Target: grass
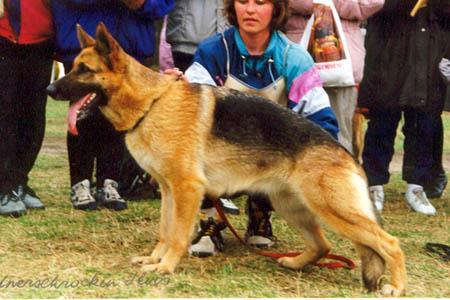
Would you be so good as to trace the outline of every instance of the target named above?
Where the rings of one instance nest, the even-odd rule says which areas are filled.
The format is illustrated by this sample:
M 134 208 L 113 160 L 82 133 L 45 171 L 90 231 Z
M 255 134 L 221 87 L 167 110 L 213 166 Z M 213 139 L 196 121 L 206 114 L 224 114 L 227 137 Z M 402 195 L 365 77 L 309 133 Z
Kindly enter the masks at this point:
M 355 260 L 358 267 L 352 271 L 340 269 L 333 270 L 314 267 L 302 272 L 290 271 L 277 266 L 275 261 L 255 255 L 239 244 L 228 231 L 225 235 L 226 247 L 224 252 L 208 259 L 184 258 L 176 274 L 169 276 L 139 273 L 139 268 L 129 265 L 128 258 L 134 255 L 149 254 L 156 241 L 158 228 L 160 200 L 129 201 L 129 209 L 116 213 L 106 210 L 87 212 L 73 210 L 69 200 L 69 174 L 65 146 L 65 115 L 68 104 L 49 101 L 47 113 L 47 131 L 44 147 L 32 172 L 30 184 L 43 199 L 47 207 L 45 211 L 29 211 L 27 215 L 18 219 L 0 217 L 0 298 L 125 298 L 166 297 L 373 297 L 378 294 L 367 294 L 361 286 L 360 264 L 350 242 L 339 237 L 327 230 L 327 236 L 334 246 L 332 251 Z M 450 297 L 450 265 L 424 251 L 425 242 L 438 242 L 450 244 L 450 197 L 447 192 L 442 199 L 432 200 L 438 211 L 436 217 L 427 217 L 410 211 L 402 198 L 405 187 L 399 174 L 395 173 L 386 189 L 387 202 L 383 215 L 383 222 L 386 230 L 399 238 L 406 256 L 409 279 L 408 297 Z M 279 240 L 274 251 L 302 251 L 302 239 L 275 214 L 274 221 L 274 231 Z M 230 217 L 232 222 L 241 233 L 245 230 L 246 219 L 243 215 Z M 450 129 L 450 116 L 445 116 L 445 128 Z M 244 199 L 237 199 L 237 205 L 244 207 Z M 446 144 L 445 153 L 449 152 L 450 147 Z

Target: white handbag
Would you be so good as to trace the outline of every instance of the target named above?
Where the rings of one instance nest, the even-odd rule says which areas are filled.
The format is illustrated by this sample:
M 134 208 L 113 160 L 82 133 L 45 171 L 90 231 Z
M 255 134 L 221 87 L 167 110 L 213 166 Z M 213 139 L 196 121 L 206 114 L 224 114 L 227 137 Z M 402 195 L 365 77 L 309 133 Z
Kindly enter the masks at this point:
M 352 65 L 347 44 L 339 16 L 332 0 L 313 0 L 313 13 L 308 21 L 303 35 L 300 41 L 300 45 L 306 49 L 312 56 L 315 62 L 315 66 L 319 73 L 325 87 L 342 87 L 355 85 L 353 74 Z

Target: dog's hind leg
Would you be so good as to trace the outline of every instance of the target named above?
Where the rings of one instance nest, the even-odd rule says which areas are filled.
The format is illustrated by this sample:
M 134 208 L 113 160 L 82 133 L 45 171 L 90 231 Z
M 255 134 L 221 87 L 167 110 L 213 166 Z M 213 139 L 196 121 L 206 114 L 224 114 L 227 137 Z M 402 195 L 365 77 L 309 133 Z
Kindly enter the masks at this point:
M 196 218 L 200 207 L 200 202 L 205 192 L 204 184 L 200 179 L 196 180 L 194 176 L 181 178 L 175 182 L 170 182 L 170 190 L 173 201 L 171 206 L 168 210 L 169 218 L 168 224 L 166 224 L 169 229 L 165 237 L 167 250 L 159 263 L 145 265 L 140 269 L 144 272 L 151 271 L 156 271 L 162 273 L 172 273 L 180 261 L 182 256 L 186 253 L 194 227 Z
M 385 271 L 385 262 L 383 258 L 376 252 L 372 248 L 368 247 L 354 241 L 354 246 L 358 253 L 361 259 L 362 276 L 365 287 L 370 291 L 376 291 L 379 285 L 381 277 Z
M 407 281 L 404 256 L 397 239 L 385 232 L 378 224 L 369 197 L 366 183 L 360 174 L 345 169 L 333 168 L 315 178 L 311 174 L 302 180 L 304 199 L 313 212 L 338 233 L 352 240 L 357 246 L 363 262 L 365 280 L 370 280 L 368 287 L 373 289 L 381 275 L 382 268 L 380 258 L 384 260 L 391 273 L 391 283 L 384 286 L 381 292 L 386 296 L 399 296 L 404 293 Z
M 299 230 L 304 238 L 306 246 L 305 251 L 300 255 L 293 257 L 285 257 L 278 259 L 278 263 L 282 266 L 294 269 L 303 269 L 306 265 L 315 263 L 328 253 L 331 247 L 329 243 L 326 239 L 314 215 L 304 206 L 301 203 L 297 196 L 291 193 L 287 192 L 269 196 L 275 211 L 285 218 L 289 224 Z
M 154 264 L 160 262 L 160 261 L 167 251 L 167 239 L 170 223 L 170 214 L 172 203 L 172 197 L 170 192 L 166 183 L 160 183 L 161 195 L 161 212 L 159 228 L 159 240 L 157 244 L 152 252 L 150 256 L 137 256 L 132 258 L 131 261 L 132 264 L 143 264 L 141 265 Z

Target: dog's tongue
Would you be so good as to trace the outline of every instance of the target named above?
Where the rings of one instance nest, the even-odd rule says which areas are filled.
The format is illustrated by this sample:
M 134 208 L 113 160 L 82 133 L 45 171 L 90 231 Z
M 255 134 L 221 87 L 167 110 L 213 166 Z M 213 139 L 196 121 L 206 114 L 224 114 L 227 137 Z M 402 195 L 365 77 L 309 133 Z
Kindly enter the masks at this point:
M 73 135 L 78 135 L 78 131 L 76 126 L 77 118 L 80 109 L 83 105 L 89 98 L 93 94 L 88 94 L 83 97 L 71 105 L 69 108 L 67 116 L 68 131 Z

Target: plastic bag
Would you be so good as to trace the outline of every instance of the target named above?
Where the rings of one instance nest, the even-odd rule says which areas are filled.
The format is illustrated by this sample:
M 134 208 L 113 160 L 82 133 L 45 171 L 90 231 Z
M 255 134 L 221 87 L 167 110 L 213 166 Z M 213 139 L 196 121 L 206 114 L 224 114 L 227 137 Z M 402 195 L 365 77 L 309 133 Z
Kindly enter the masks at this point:
M 338 87 L 351 86 L 355 85 L 351 61 L 347 44 L 340 19 L 332 0 L 313 0 L 313 13 L 306 26 L 305 31 L 300 43 L 313 57 L 317 69 L 325 86 L 330 87 Z

